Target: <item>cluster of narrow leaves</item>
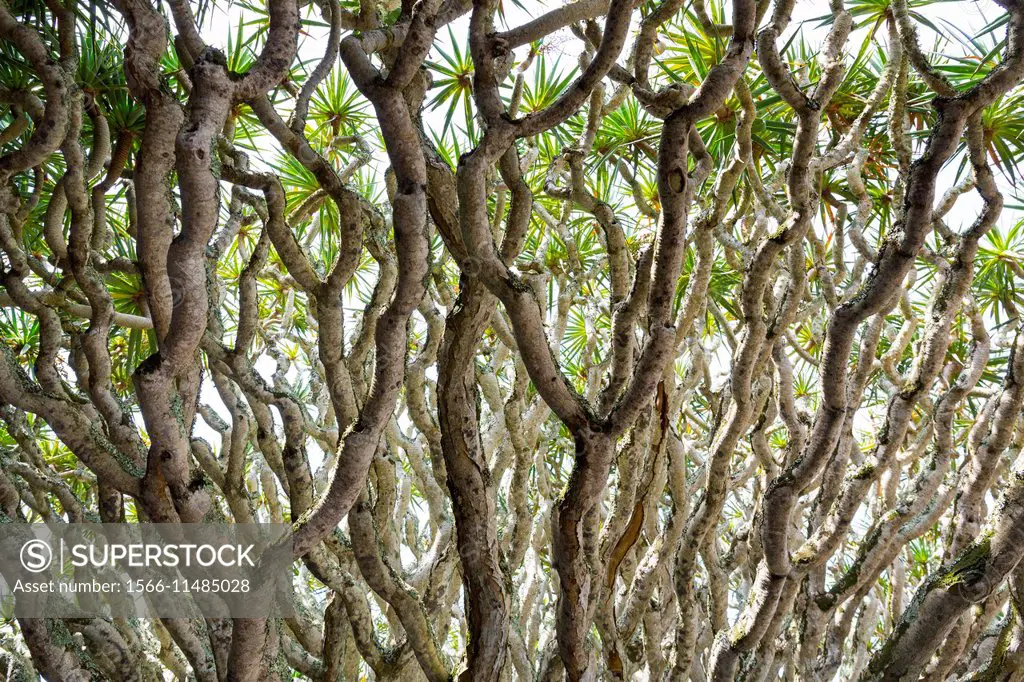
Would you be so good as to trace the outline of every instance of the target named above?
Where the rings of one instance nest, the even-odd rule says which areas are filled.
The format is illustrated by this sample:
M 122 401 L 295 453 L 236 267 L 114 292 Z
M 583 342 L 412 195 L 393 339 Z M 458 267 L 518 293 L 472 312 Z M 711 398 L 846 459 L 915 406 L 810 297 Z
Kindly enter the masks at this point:
M 0 659 L 10 679 L 85 680 L 700 680 L 1023 680 L 1024 671 L 1024 474 L 1016 462 L 1024 442 L 1024 222 L 1014 219 L 1024 138 L 1024 3 L 832 0 L 819 17 L 796 23 L 793 0 L 576 0 L 560 7 L 478 0 L 250 2 L 0 0 L 0 516 L 4 522 L 98 523 L 256 521 L 293 524 L 296 617 L 285 620 L 3 619 Z M 978 31 L 946 18 L 969 14 Z

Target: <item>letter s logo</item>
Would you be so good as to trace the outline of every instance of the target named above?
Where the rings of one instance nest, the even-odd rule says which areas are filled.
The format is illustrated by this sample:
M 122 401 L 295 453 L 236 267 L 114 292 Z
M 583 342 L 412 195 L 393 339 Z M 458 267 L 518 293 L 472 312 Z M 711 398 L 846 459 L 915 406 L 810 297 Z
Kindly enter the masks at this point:
M 35 539 L 29 541 L 24 544 L 21 550 L 20 555 L 21 562 L 25 569 L 33 573 L 38 573 L 47 569 L 52 562 L 53 557 L 52 553 L 52 549 L 46 541 L 39 539 Z

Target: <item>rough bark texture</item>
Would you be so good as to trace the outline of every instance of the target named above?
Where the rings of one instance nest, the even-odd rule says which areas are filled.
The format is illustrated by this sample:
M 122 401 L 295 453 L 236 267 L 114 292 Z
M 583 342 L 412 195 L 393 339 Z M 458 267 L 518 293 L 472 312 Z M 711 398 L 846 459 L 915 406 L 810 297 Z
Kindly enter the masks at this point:
M 927 3 L 830 4 L 819 28 L 799 34 L 792 0 L 589 0 L 512 10 L 495 0 L 273 1 L 224 14 L 243 28 L 220 46 L 222 8 L 186 0 L 114 0 L 108 5 L 0 0 L 0 519 L 4 522 L 276 522 L 293 524 L 297 617 L 286 619 L 20 619 L 0 624 L 0 658 L 10 679 L 87 680 L 510 680 L 1018 680 L 1024 670 L 1024 473 L 1016 460 L 1024 443 L 1024 334 L 1019 315 L 1024 226 L 1003 194 L 1020 172 L 1024 66 L 1024 4 L 1003 0 L 976 40 L 925 50 L 935 37 Z M 549 55 L 557 50 L 575 60 L 572 70 Z

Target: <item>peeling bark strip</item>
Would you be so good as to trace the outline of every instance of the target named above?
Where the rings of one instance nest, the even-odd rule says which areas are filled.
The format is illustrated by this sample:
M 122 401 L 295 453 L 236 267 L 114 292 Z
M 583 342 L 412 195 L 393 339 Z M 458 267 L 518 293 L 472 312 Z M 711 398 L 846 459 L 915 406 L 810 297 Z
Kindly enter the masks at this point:
M 973 22 L 974 4 L 830 5 L 817 28 L 793 24 L 793 0 L 575 0 L 559 7 L 477 0 L 272 1 L 231 11 L 188 0 L 120 0 L 87 8 L 68 0 L 0 3 L 0 522 L 290 522 L 294 528 L 295 618 L 114 622 L 100 617 L 14 621 L 0 638 L 0 664 L 11 679 L 262 681 L 760 680 L 1016 680 L 1024 669 L 1024 333 L 1020 313 L 1024 230 L 1006 193 L 1023 166 L 1018 134 L 1024 103 L 1024 3 L 996 0 L 1002 14 Z M 939 12 L 959 12 L 969 43 L 935 19 Z

